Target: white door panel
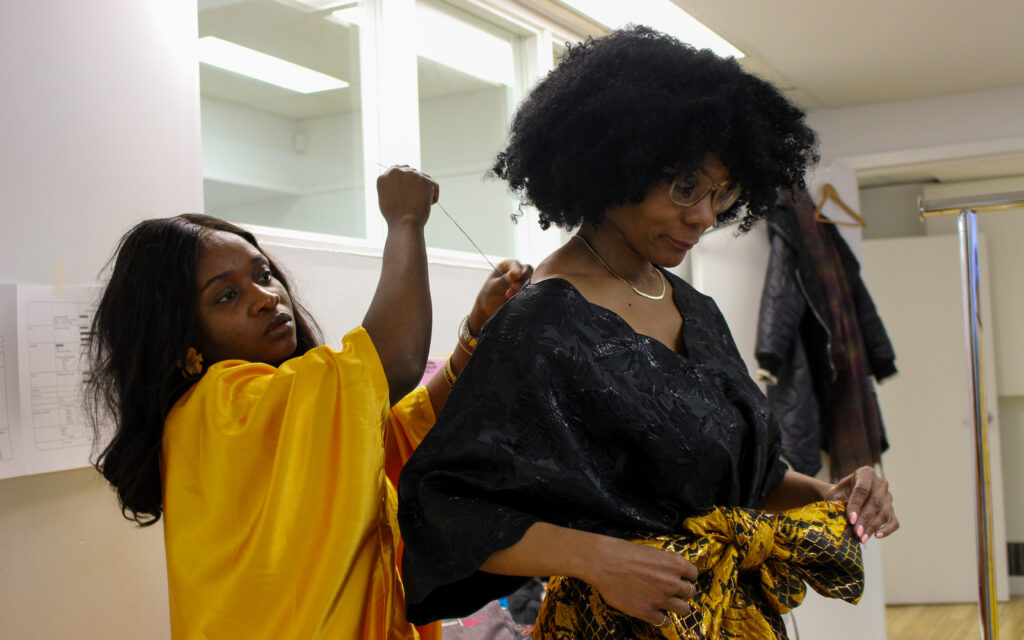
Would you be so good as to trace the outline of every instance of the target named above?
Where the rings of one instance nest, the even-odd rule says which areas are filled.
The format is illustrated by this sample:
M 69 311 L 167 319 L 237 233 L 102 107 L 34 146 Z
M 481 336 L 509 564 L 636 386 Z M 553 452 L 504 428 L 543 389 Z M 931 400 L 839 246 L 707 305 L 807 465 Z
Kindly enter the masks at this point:
M 862 274 L 894 345 L 899 373 L 877 388 L 891 449 L 883 457 L 884 472 L 891 483 L 901 528 L 885 545 L 885 593 L 889 604 L 918 603 L 974 602 L 978 600 L 975 503 L 975 482 L 972 413 L 968 391 L 966 341 L 964 331 L 958 236 L 935 236 L 864 241 L 861 252 Z M 1001 600 L 1008 598 L 1005 530 L 996 389 L 993 331 L 988 325 L 992 317 L 983 237 L 980 246 L 983 360 L 988 409 L 992 417 L 988 433 L 991 470 L 997 596 Z

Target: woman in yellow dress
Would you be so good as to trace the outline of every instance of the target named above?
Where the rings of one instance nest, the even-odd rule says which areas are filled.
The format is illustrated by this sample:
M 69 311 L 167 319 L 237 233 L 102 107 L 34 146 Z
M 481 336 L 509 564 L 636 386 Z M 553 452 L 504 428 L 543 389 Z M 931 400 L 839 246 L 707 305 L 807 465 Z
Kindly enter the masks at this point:
M 388 226 L 379 284 L 361 325 L 346 334 L 338 350 L 321 345 L 319 330 L 302 307 L 292 299 L 286 278 L 249 232 L 215 217 L 192 215 L 143 221 L 121 239 L 112 273 L 96 313 L 90 354 L 94 373 L 89 388 L 94 425 L 112 417 L 114 434 L 96 465 L 116 490 L 125 516 L 144 526 L 163 520 L 173 638 L 285 638 L 404 639 L 440 637 L 438 625 L 417 630 L 405 619 L 394 486 L 402 466 L 433 424 L 454 378 L 471 356 L 472 335 L 531 273 L 516 261 L 504 261 L 485 282 L 463 327 L 462 344 L 427 386 L 415 388 L 424 370 L 431 332 L 431 310 L 423 230 L 439 187 L 427 176 L 408 167 L 393 167 L 378 179 L 379 206 Z

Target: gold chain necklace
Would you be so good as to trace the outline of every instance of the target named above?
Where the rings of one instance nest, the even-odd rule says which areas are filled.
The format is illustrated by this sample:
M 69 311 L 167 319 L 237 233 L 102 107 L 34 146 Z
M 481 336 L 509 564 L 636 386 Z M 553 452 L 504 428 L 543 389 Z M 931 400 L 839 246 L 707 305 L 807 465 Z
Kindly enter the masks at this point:
M 585 238 L 576 234 L 574 237 L 580 239 L 593 256 L 612 274 L 624 282 L 637 294 L 645 298 L 653 300 L 659 300 L 664 298 L 667 290 L 667 286 L 666 279 L 659 269 L 655 269 L 661 279 L 662 287 L 660 294 L 654 295 L 646 293 L 640 290 L 625 278 L 618 273 L 599 255 Z

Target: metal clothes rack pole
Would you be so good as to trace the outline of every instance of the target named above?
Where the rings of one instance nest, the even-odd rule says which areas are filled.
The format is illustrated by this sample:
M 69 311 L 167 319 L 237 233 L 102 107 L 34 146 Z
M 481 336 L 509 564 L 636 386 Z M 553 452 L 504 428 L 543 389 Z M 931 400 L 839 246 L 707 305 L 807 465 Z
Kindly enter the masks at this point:
M 934 200 L 919 199 L 918 205 L 922 218 L 957 214 L 960 241 L 966 341 L 968 354 L 968 372 L 973 410 L 976 480 L 976 514 L 977 518 L 979 607 L 981 640 L 998 640 L 999 635 L 995 593 L 991 504 L 991 489 L 984 378 L 981 357 L 982 330 L 979 299 L 979 270 L 977 246 L 977 213 L 1024 208 L 1024 192 L 1012 192 L 965 198 Z

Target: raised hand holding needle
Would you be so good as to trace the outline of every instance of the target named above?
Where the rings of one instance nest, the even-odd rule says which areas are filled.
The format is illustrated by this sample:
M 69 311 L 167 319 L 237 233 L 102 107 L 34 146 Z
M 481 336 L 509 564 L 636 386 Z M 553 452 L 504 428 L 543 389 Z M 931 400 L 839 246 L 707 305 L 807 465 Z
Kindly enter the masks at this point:
M 497 267 L 480 248 L 463 228 L 438 200 L 436 204 L 473 246 L 490 266 L 495 273 L 501 274 L 501 272 Z M 378 162 L 378 166 L 382 169 L 387 169 L 388 167 Z M 502 279 L 510 286 L 512 285 L 501 275 Z

